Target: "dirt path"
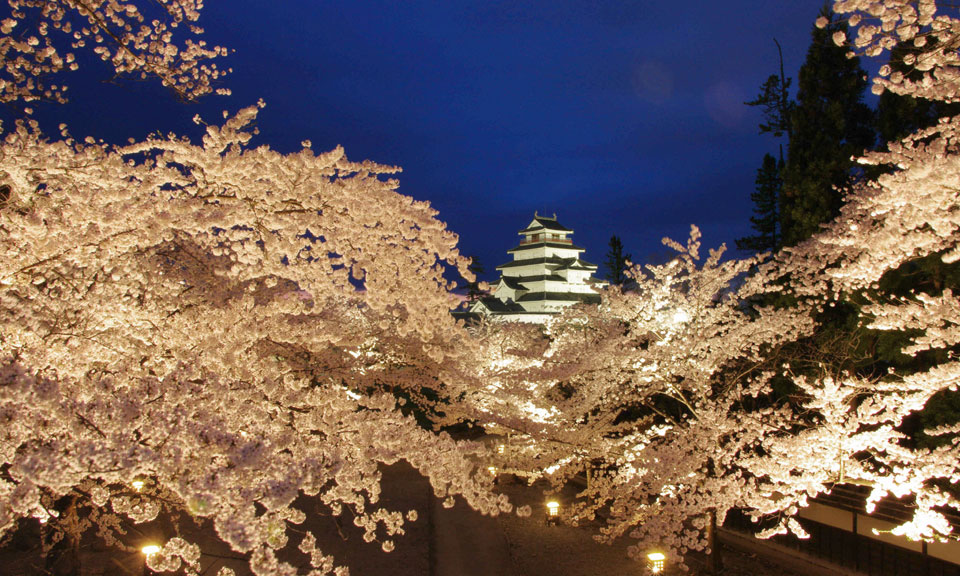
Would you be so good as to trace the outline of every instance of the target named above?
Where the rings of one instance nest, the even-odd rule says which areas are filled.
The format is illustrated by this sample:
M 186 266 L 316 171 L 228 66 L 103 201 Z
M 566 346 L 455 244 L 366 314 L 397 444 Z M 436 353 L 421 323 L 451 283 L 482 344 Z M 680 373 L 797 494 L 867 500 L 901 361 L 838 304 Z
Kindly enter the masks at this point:
M 434 545 L 434 562 L 432 576 L 514 576 L 514 572 L 508 543 L 501 526 L 496 519 L 484 516 L 472 510 L 461 501 L 452 509 L 446 509 L 434 498 L 431 512 L 434 523 L 433 541 Z

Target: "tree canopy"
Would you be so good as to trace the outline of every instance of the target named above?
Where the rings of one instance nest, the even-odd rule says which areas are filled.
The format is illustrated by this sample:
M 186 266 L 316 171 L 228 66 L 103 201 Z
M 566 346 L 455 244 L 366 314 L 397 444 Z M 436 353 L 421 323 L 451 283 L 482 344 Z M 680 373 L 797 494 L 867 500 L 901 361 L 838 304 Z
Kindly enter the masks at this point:
M 795 517 L 811 498 L 844 481 L 870 486 L 867 511 L 888 494 L 913 498 L 915 514 L 893 533 L 930 541 L 955 537 L 942 509 L 960 507 L 951 485 L 960 475 L 960 424 L 934 419 L 926 433 L 946 441 L 919 447 L 902 432 L 904 423 L 960 378 L 960 301 L 949 288 L 888 296 L 874 290 L 888 272 L 922 258 L 959 261 L 960 118 L 944 118 L 856 161 L 883 168 L 874 179 L 853 181 L 837 150 L 860 154 L 868 123 L 861 113 L 859 65 L 844 52 L 875 56 L 902 43 L 914 44 L 923 74 L 918 80 L 886 69 L 874 88 L 946 102 L 960 101 L 956 48 L 959 23 L 928 2 L 846 0 L 834 6 L 842 19 L 821 16 L 800 84 L 785 190 L 792 177 L 794 208 L 805 197 L 820 213 L 789 221 L 793 236 L 770 258 L 723 259 L 724 247 L 703 254 L 696 226 L 685 244 L 665 239 L 677 257 L 661 266 L 630 266 L 631 290 L 610 287 L 599 306 L 574 306 L 545 326 L 485 323 L 467 328 L 448 313 L 458 302 L 444 274 L 449 266 L 471 276 L 456 239 L 427 204 L 396 193 L 395 167 L 348 160 L 342 149 L 316 154 L 307 141 L 292 155 L 250 145 L 261 103 L 208 126 L 199 144 L 170 134 L 118 146 L 71 137 L 67 126 L 51 138 L 30 119 L 6 126 L 0 154 L 0 533 L 25 522 L 43 522 L 68 539 L 89 528 L 108 543 L 122 545 L 124 526 L 176 512 L 210 523 L 220 539 L 249 556 L 255 574 L 294 574 L 288 554 L 301 554 L 315 575 L 342 570 L 296 527 L 305 519 L 297 496 L 314 496 L 334 516 L 351 512 L 368 538 L 388 552 L 414 514 L 381 506 L 379 465 L 405 460 L 427 477 L 445 506 L 461 495 L 468 505 L 490 515 L 514 511 L 485 470 L 491 457 L 519 475 L 562 485 L 588 466 L 595 480 L 565 515 L 570 521 L 606 516 L 602 537 L 632 536 L 638 556 L 655 544 L 678 554 L 707 548 L 709 522 L 739 507 L 761 524 L 760 536 L 805 532 Z M 922 368 L 908 374 L 799 373 L 778 353 L 785 344 L 816 331 L 818 315 L 854 292 L 868 298 L 860 320 L 871 329 L 907 333 L 902 354 L 926 359 Z M 147 558 L 152 570 L 199 572 L 200 547 L 181 535 Z M 501 456 L 437 430 L 465 420 L 511 436 L 512 449 Z M 0 42 L 19 42 L 27 22 L 61 21 L 84 4 L 11 1 L 16 8 L 41 11 L 41 18 L 2 23 Z M 28 78 L 48 72 L 10 58 L 24 76 L 4 93 L 20 104 L 45 95 Z M 132 29 L 137 3 L 106 2 L 92 14 Z M 145 27 L 150 55 L 174 55 L 172 37 L 158 24 Z M 170 23 L 194 17 L 200 2 L 166 0 Z M 121 57 L 118 71 L 152 70 L 150 57 Z M 193 78 L 194 60 L 162 60 Z M 64 521 L 65 499 L 77 504 L 82 521 Z M 173 74 L 186 95 L 201 87 Z M 850 184 L 844 203 L 832 186 Z
M 780 222 L 783 245 L 793 245 L 813 235 L 820 226 L 836 216 L 842 203 L 842 189 L 853 182 L 855 164 L 852 159 L 872 146 L 874 140 L 872 112 L 862 100 L 867 84 L 866 75 L 857 57 L 847 58 L 847 48 L 834 44 L 834 37 L 846 34 L 847 24 L 826 9 L 821 16 L 822 27 L 814 26 L 806 59 L 799 72 L 796 103 L 791 112 L 791 126 L 787 159 L 783 172 L 783 187 L 780 199 Z

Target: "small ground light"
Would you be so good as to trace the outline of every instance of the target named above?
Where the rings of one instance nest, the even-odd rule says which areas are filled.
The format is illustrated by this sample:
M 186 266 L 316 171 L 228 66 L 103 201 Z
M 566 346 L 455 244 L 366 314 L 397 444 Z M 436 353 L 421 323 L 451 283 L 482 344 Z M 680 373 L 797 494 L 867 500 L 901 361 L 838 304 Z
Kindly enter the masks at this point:
M 546 504 L 548 511 L 548 517 L 555 518 L 558 516 L 559 507 L 559 503 L 555 501 L 550 501 Z
M 497 453 L 500 454 L 504 454 L 505 450 L 505 445 L 501 443 L 497 445 Z
M 157 545 L 146 545 L 141 550 L 144 555 L 148 557 L 161 551 L 161 547 Z
M 493 466 L 489 466 L 487 469 L 490 474 L 495 477 L 498 473 L 498 471 L 497 467 Z
M 151 556 L 160 552 L 162 547 L 152 544 L 142 547 L 141 551 L 149 562 L 150 555 Z M 147 562 L 144 562 L 142 574 L 145 576 L 155 573 L 148 566 Z
M 653 574 L 661 574 L 665 566 L 665 560 L 666 558 L 664 554 L 660 552 L 652 552 L 647 554 L 648 560 L 648 567 Z
M 134 480 L 131 484 L 134 489 L 138 492 L 140 492 L 144 486 L 144 481 L 142 480 Z

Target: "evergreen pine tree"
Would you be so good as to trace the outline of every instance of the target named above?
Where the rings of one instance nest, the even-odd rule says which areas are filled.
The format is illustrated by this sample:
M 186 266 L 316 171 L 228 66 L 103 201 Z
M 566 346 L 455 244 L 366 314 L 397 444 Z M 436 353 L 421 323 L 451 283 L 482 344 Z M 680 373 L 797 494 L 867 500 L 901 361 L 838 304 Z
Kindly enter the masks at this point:
M 847 31 L 846 22 L 834 19 L 831 9 L 824 7 L 820 13 L 830 21 L 824 28 L 814 27 L 806 59 L 799 72 L 797 102 L 791 113 L 791 127 L 788 157 L 783 173 L 783 187 L 780 205 L 781 234 L 783 245 L 794 245 L 816 232 L 820 225 L 836 216 L 842 203 L 842 188 L 850 184 L 854 173 L 853 157 L 873 145 L 873 113 L 862 100 L 868 81 L 857 57 L 847 58 L 847 48 L 834 44 L 834 33 Z
M 631 259 L 631 255 L 623 253 L 623 247 L 621 239 L 618 236 L 614 235 L 610 238 L 609 247 L 604 265 L 606 270 L 605 274 L 605 278 L 609 280 L 611 284 L 622 285 L 627 279 L 625 272 L 628 266 L 627 261 Z
M 763 111 L 764 122 L 759 125 L 760 134 L 770 133 L 779 139 L 785 135 L 789 138 L 791 131 L 791 115 L 795 104 L 789 99 L 789 89 L 793 79 L 785 77 L 783 62 L 782 49 L 778 41 L 773 39 L 778 49 L 779 63 L 779 75 L 773 74 L 762 84 L 760 94 L 752 101 L 746 102 L 747 105 L 761 107 Z M 781 144 L 780 151 L 780 159 L 783 163 L 783 149 Z
M 754 204 L 754 215 L 749 219 L 756 234 L 735 240 L 738 249 L 758 252 L 775 251 L 780 247 L 778 200 L 781 190 L 782 182 L 780 176 L 782 165 L 771 154 L 766 154 L 761 167 L 757 172 L 755 192 L 751 193 L 751 199 Z
M 782 188 L 782 172 L 784 165 L 784 152 L 782 142 L 779 148 L 779 162 L 770 154 L 765 155 L 762 166 L 758 170 L 755 192 L 751 193 L 751 199 L 754 203 L 754 215 L 750 219 L 756 234 L 735 240 L 738 249 L 760 252 L 767 251 L 776 251 L 781 245 L 779 205 Z M 794 105 L 789 96 L 789 89 L 793 79 L 785 77 L 783 62 L 782 49 L 778 41 L 773 39 L 778 49 L 779 63 L 779 75 L 773 74 L 762 84 L 760 93 L 755 100 L 744 103 L 762 108 L 764 120 L 759 126 L 760 134 L 769 133 L 778 138 L 787 137 L 789 142 L 791 131 L 791 117 Z

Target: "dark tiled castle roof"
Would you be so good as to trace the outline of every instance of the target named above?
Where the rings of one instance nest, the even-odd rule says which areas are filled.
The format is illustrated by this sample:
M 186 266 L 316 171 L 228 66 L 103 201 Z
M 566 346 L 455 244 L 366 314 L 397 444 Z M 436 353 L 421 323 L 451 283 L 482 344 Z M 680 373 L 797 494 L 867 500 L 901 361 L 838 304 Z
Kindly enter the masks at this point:
M 517 302 L 544 301 L 555 301 L 582 302 L 597 304 L 602 300 L 599 294 L 580 293 L 532 292 L 518 298 Z
M 532 249 L 546 247 L 551 247 L 563 249 L 570 249 L 580 251 L 580 252 L 585 251 L 585 248 L 568 243 L 558 242 L 552 242 L 548 240 L 542 240 L 537 242 L 532 242 L 519 245 L 509 250 L 508 253 L 512 253 Z
M 555 231 L 572 233 L 573 230 L 560 225 L 556 219 L 537 215 L 534 219 L 535 224 L 519 232 L 522 234 L 529 232 L 533 232 L 544 229 Z

